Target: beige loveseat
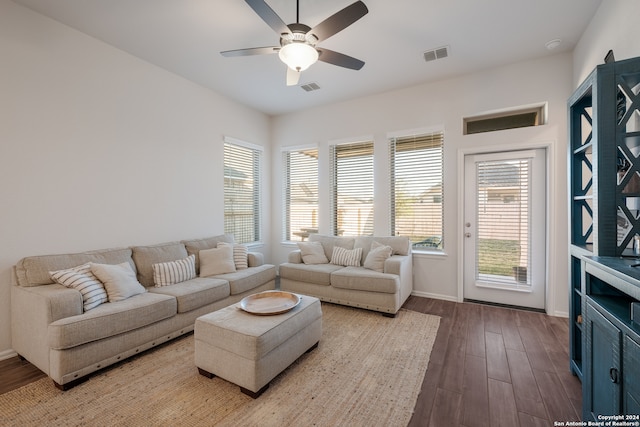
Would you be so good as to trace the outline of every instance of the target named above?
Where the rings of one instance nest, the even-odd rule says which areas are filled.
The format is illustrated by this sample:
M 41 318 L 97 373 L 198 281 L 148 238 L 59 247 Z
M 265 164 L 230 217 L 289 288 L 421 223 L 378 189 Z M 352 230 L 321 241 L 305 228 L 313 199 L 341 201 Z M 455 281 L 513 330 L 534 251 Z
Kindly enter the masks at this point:
M 62 389 L 70 388 L 86 375 L 193 330 L 196 318 L 234 303 L 253 293 L 275 289 L 276 266 L 263 263 L 262 253 L 250 253 L 246 254 L 248 268 L 209 277 L 199 277 L 200 251 L 217 247 L 219 242 L 233 242 L 233 235 L 223 235 L 205 239 L 191 240 L 154 245 L 102 250 L 73 254 L 25 257 L 16 264 L 11 296 L 12 346 L 15 351 L 47 374 Z M 86 263 L 96 263 L 100 265 L 123 265 L 125 269 L 132 268 L 131 278 L 138 280 L 142 292 L 117 302 L 106 302 L 86 311 L 81 291 L 54 283 L 49 272 L 67 269 Z M 194 254 L 196 277 L 185 281 L 160 287 L 154 287 L 154 265 L 185 259 Z
M 281 264 L 279 268 L 280 286 L 282 290 L 314 296 L 324 301 L 378 311 L 393 317 L 412 293 L 412 257 L 410 239 L 401 236 L 385 237 L 362 236 L 358 237 L 340 237 L 311 234 L 308 242 L 302 242 L 298 246 L 321 245 L 324 256 L 311 256 L 310 262 L 303 261 L 304 252 L 298 249 L 289 254 L 287 263 Z M 344 266 L 344 260 L 336 260 L 335 247 L 361 253 L 354 265 Z M 386 251 L 386 255 L 373 260 L 368 256 L 373 246 L 378 253 Z M 344 256 L 354 255 L 351 253 Z

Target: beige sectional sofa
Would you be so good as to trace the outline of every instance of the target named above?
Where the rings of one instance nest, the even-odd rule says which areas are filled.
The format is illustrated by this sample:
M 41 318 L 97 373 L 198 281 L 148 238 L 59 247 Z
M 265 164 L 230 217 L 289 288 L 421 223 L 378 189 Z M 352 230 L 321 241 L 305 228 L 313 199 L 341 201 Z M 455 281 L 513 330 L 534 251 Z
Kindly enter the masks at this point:
M 340 237 L 311 234 L 308 242 L 299 243 L 299 246 L 306 249 L 306 245 L 321 245 L 325 256 L 311 256 L 310 262 L 303 262 L 303 255 L 309 259 L 300 248 L 288 254 L 288 262 L 279 266 L 280 286 L 282 290 L 314 296 L 323 301 L 363 308 L 381 312 L 386 315 L 394 316 L 412 292 L 412 263 L 411 244 L 408 238 L 399 236 L 385 237 L 362 236 L 358 237 Z M 343 248 L 350 252 L 343 260 L 335 259 L 340 256 L 334 253 L 334 248 Z M 373 248 L 379 253 L 389 252 L 372 261 L 372 257 L 368 257 Z M 356 262 L 342 262 L 357 251 Z
M 217 247 L 219 242 L 233 242 L 233 235 L 224 235 L 203 239 L 173 242 L 150 246 L 140 246 L 61 255 L 33 256 L 22 259 L 16 264 L 11 296 L 12 346 L 15 351 L 50 376 L 58 387 L 64 389 L 71 387 L 86 375 L 193 330 L 196 318 L 234 303 L 253 293 L 275 289 L 276 270 L 274 265 L 264 264 L 262 254 L 250 253 L 246 254 L 248 267 L 209 277 L 200 277 L 198 273 L 200 251 Z M 143 289 L 140 293 L 116 302 L 107 302 L 85 311 L 83 305 L 83 296 L 78 290 L 57 284 L 51 279 L 50 272 L 74 267 L 86 263 L 97 263 L 101 265 L 130 265 Z M 191 255 L 195 256 L 196 277 L 167 286 L 154 287 L 154 264 L 170 262 L 187 258 Z

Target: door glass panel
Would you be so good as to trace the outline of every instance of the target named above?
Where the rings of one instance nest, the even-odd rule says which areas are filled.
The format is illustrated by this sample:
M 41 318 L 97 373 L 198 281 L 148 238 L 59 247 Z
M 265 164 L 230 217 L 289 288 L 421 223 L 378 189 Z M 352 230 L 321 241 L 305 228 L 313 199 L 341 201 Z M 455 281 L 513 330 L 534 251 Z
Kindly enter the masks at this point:
M 530 219 L 531 211 L 530 200 L 531 158 L 482 161 L 476 163 L 477 224 L 476 243 L 476 279 L 482 282 L 510 285 L 515 287 L 530 286 L 531 255 L 530 248 L 531 223 Z

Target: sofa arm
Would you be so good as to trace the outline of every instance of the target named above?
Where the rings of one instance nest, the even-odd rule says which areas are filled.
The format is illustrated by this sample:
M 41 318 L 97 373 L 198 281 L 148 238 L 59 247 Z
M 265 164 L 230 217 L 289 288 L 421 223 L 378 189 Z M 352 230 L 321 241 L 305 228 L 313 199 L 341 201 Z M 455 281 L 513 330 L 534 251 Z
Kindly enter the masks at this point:
M 385 261 L 384 268 L 384 273 L 394 274 L 398 275 L 400 280 L 400 295 L 401 301 L 405 301 L 411 293 L 413 289 L 413 279 L 412 256 L 411 254 L 407 255 L 393 255 Z
M 82 296 L 79 291 L 59 285 L 52 284 L 32 287 L 24 287 L 13 285 L 11 289 L 11 323 L 12 345 L 14 350 L 44 372 L 49 374 L 49 352 L 47 335 L 49 325 L 54 321 L 83 313 L 83 305 Z
M 264 264 L 264 256 L 262 253 L 256 252 L 250 252 L 247 254 L 248 266 L 251 267 L 255 267 L 260 266 Z
M 384 267 L 384 273 L 397 275 L 402 276 L 407 269 L 407 267 L 411 267 L 411 256 L 393 255 L 385 260 Z
M 288 254 L 288 262 L 290 263 L 301 264 L 302 262 L 302 257 L 301 252 L 299 249 L 293 251 Z

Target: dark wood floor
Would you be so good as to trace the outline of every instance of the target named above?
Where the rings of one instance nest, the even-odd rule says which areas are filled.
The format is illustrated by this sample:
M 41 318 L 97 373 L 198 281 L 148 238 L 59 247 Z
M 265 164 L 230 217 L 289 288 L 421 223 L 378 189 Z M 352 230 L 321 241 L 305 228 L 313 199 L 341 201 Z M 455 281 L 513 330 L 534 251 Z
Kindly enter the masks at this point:
M 410 427 L 444 426 L 448 427 L 505 426 L 511 427 L 552 426 L 554 421 L 580 421 L 581 407 L 581 385 L 578 379 L 569 372 L 568 351 L 568 320 L 537 313 L 469 303 L 462 304 L 411 296 L 404 307 L 416 311 L 441 316 L 441 323 Z M 0 362 L 0 394 L 29 383 L 45 376 L 41 371 L 17 357 Z
M 581 419 L 581 382 L 569 372 L 568 339 L 568 320 L 539 313 L 470 303 L 458 303 L 414 297 L 410 297 L 404 308 L 441 316 L 441 323 L 425 377 L 410 426 L 445 426 L 449 427 L 504 426 L 514 427 L 553 426 L 555 421 L 577 421 Z

